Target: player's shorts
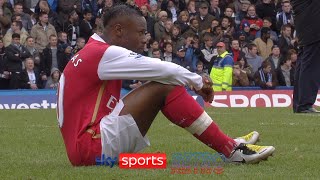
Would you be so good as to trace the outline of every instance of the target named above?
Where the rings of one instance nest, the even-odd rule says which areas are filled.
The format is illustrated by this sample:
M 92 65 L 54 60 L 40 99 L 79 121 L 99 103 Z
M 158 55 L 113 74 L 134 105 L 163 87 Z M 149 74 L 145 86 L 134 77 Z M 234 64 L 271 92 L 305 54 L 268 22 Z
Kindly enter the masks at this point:
M 101 137 L 102 153 L 106 157 L 119 158 L 119 153 L 132 153 L 137 152 L 141 150 L 150 145 L 148 138 L 142 136 L 138 128 L 138 127 L 133 118 L 130 114 L 126 115 L 118 116 L 124 106 L 124 104 L 121 99 L 112 112 L 112 113 L 102 118 L 100 122 L 100 129 Z

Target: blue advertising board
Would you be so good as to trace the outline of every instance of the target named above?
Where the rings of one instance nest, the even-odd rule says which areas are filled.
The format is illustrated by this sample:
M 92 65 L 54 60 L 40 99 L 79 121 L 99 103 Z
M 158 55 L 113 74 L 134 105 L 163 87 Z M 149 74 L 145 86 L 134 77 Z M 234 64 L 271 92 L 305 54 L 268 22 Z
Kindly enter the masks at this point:
M 0 109 L 55 109 L 57 105 L 56 104 L 56 91 L 54 90 L 4 90 L 0 91 Z M 196 99 L 199 104 L 203 107 L 204 103 L 203 99 L 192 91 L 188 91 L 188 93 Z M 126 94 L 126 92 L 122 91 L 122 95 Z

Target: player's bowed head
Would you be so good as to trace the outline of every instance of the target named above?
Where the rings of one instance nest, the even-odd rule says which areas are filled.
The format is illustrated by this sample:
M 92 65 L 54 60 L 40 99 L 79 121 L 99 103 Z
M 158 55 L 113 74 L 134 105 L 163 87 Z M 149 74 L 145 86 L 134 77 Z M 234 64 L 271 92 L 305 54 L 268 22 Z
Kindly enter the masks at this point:
M 133 51 L 137 53 L 142 53 L 145 45 L 147 41 L 146 38 L 147 24 L 145 19 L 142 15 L 140 11 L 130 6 L 126 5 L 117 5 L 108 11 L 107 11 L 104 16 L 103 22 L 104 30 L 102 38 L 108 43 L 114 45 L 120 46 Z

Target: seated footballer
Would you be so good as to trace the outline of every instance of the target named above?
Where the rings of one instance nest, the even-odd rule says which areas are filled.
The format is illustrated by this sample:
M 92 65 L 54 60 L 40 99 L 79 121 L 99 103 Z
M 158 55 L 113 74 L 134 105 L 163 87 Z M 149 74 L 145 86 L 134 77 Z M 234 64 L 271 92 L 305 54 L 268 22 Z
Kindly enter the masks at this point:
M 229 137 L 221 131 L 217 125 L 198 103 L 188 94 L 184 86 L 189 86 L 207 102 L 212 102 L 214 95 L 210 78 L 206 76 L 201 76 L 173 63 L 161 61 L 160 59 L 147 57 L 138 54 L 143 51 L 146 41 L 146 21 L 139 11 L 125 5 L 117 5 L 105 13 L 103 22 L 104 30 L 102 37 L 96 34 L 91 36 L 84 48 L 74 55 L 67 65 L 61 76 L 58 93 L 57 113 L 59 125 L 70 162 L 75 166 L 82 166 L 95 165 L 95 159 L 103 154 L 107 157 L 118 157 L 120 153 L 132 153 L 137 152 L 150 145 L 149 141 L 146 137 L 147 131 L 160 110 L 168 120 L 191 133 L 197 139 L 216 151 L 225 155 L 228 162 L 256 163 L 266 159 L 276 150 L 273 146 L 262 146 L 254 145 L 260 135 L 255 131 L 246 136 L 234 139 Z M 148 82 L 132 91 L 120 100 L 121 80 L 133 79 Z

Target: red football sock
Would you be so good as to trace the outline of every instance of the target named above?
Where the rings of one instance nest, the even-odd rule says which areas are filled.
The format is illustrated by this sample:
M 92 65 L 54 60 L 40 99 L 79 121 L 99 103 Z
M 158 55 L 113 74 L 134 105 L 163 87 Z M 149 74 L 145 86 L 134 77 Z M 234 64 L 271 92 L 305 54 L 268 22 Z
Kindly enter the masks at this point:
M 166 99 L 165 105 L 162 110 L 163 113 L 170 121 L 179 126 L 186 129 L 202 142 L 211 148 L 223 154 L 228 158 L 236 145 L 236 142 L 231 138 L 224 134 L 208 115 L 196 101 L 186 92 L 185 88 L 181 86 L 176 86 L 169 94 Z

